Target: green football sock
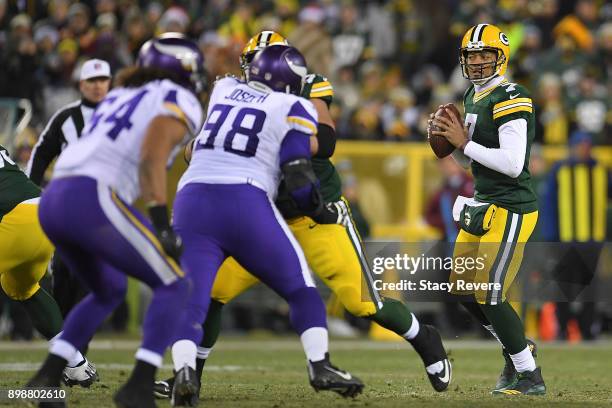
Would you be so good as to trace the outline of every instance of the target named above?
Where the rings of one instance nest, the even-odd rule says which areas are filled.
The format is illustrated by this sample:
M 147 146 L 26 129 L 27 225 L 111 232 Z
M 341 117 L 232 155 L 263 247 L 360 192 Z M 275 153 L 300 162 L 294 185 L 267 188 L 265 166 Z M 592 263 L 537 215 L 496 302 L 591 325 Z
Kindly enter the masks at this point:
M 497 305 L 480 305 L 482 310 L 492 325 L 500 341 L 508 353 L 512 354 L 516 354 L 524 350 L 527 346 L 523 324 L 519 317 L 507 300 L 501 304 Z
M 222 309 L 224 304 L 213 299 L 211 301 L 205 322 L 203 324 L 204 336 L 199 346 L 210 349 L 214 346 L 220 333 L 221 327 Z M 196 372 L 199 379 L 201 379 L 206 359 L 198 357 L 196 360 Z
M 63 321 L 61 313 L 58 305 L 52 296 L 41 287 L 35 294 L 28 299 L 21 301 L 28 313 L 35 328 L 48 340 L 57 335 L 62 330 Z
M 201 347 L 212 348 L 215 344 L 217 340 L 220 333 L 221 327 L 222 309 L 224 305 L 223 303 L 211 299 L 210 305 L 206 319 L 203 325 L 204 335 L 202 340 L 200 344 Z
M 383 298 L 383 307 L 374 314 L 368 317 L 371 320 L 377 323 L 381 326 L 396 333 L 401 336 L 408 332 L 412 324 L 412 315 L 408 307 L 401 302 L 390 298 Z

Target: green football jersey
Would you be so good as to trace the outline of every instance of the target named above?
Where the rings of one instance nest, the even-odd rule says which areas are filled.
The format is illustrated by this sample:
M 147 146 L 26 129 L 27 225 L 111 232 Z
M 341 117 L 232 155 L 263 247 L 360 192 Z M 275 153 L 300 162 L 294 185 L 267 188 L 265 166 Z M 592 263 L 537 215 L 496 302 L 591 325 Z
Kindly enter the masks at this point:
M 40 188 L 33 183 L 29 179 L 9 156 L 8 152 L 4 147 L 0 145 L 0 220 L 18 204 L 24 201 L 32 198 L 39 197 L 41 192 Z
M 329 159 L 313 158 L 312 163 L 313 169 L 320 182 L 321 192 L 325 202 L 331 202 L 338 201 L 341 196 L 341 180 L 333 164 Z M 316 74 L 309 74 L 306 78 L 301 96 L 307 99 L 313 99 L 315 98 L 322 99 L 329 107 L 333 100 L 333 88 L 330 82 L 323 76 Z
M 520 85 L 505 80 L 497 86 L 491 89 L 476 93 L 473 85 L 464 94 L 465 122 L 468 127 L 471 140 L 488 148 L 500 148 L 498 130 L 503 124 L 516 119 L 525 119 L 527 123 L 527 145 L 524 165 L 521 173 L 517 178 L 513 178 L 486 167 L 472 159 L 471 167 L 475 182 L 475 198 L 480 201 L 493 203 L 501 207 L 516 213 L 527 213 L 537 210 L 537 199 L 531 184 L 531 177 L 528 169 L 531 145 L 535 136 L 535 118 L 532 101 L 528 90 Z

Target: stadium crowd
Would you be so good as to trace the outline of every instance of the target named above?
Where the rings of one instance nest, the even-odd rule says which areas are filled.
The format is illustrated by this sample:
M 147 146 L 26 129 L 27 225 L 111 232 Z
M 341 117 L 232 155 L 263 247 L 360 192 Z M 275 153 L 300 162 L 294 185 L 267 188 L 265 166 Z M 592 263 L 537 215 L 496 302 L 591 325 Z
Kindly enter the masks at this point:
M 333 111 L 340 138 L 365 140 L 424 141 L 426 118 L 435 106 L 452 100 L 459 101 L 467 84 L 458 65 L 458 47 L 462 33 L 470 26 L 481 21 L 494 21 L 504 29 L 511 42 L 510 77 L 532 89 L 539 124 L 538 141 L 547 144 L 566 144 L 571 133 L 577 129 L 591 133 L 595 144 L 612 143 L 611 123 L 612 7 L 608 2 L 593 0 L 562 1 L 556 0 L 513 1 L 477 0 L 464 1 L 438 0 L 423 2 L 407 0 L 368 1 L 338 0 L 303 1 L 293 0 L 272 0 L 256 2 L 223 0 L 146 2 L 131 0 L 93 0 L 78 2 L 66 0 L 36 0 L 22 1 L 0 0 L 0 97 L 28 98 L 32 103 L 34 134 L 38 134 L 50 116 L 61 106 L 79 97 L 76 85 L 80 64 L 86 59 L 97 58 L 109 61 L 113 73 L 132 62 L 140 46 L 153 35 L 169 31 L 183 32 L 197 40 L 204 53 L 211 78 L 227 72 L 239 74 L 238 57 L 246 41 L 261 29 L 271 29 L 280 32 L 305 55 L 312 71 L 328 76 L 336 90 Z
M 79 98 L 78 80 L 82 62 L 94 58 L 108 61 L 113 73 L 133 63 L 142 44 L 154 36 L 166 32 L 182 32 L 197 40 L 203 52 L 210 80 L 226 73 L 240 74 L 238 58 L 247 40 L 262 29 L 276 30 L 304 53 L 311 71 L 327 76 L 334 86 L 334 103 L 331 107 L 338 137 L 344 139 L 425 142 L 428 115 L 439 105 L 451 101 L 459 103 L 469 83 L 462 75 L 459 63 L 459 46 L 463 33 L 474 24 L 486 21 L 497 23 L 509 37 L 511 48 L 509 78 L 530 88 L 535 106 L 537 123 L 536 142 L 546 145 L 569 145 L 574 149 L 587 139 L 597 145 L 612 145 L 612 3 L 598 0 L 466 0 L 373 0 L 367 1 L 345 0 L 265 0 L 254 2 L 237 0 L 179 1 L 95 0 L 80 1 L 60 0 L 0 0 L 0 98 L 27 98 L 33 105 L 33 116 L 29 129 L 17 139 L 17 157 L 22 164 L 27 163 L 30 151 L 49 119 L 59 108 Z M 532 173 L 537 184 L 544 186 L 547 174 L 536 147 L 532 152 Z M 265 320 L 272 326 L 284 324 L 286 312 L 274 310 Z M 438 196 L 433 196 L 430 214 L 438 214 Z M 349 199 L 352 178 L 345 177 L 345 194 Z M 127 322 L 120 316 L 113 326 L 122 330 Z M 441 228 L 445 234 L 443 220 L 427 221 Z M 448 181 L 452 181 L 454 169 L 449 165 Z M 461 189 L 471 180 L 461 179 Z M 244 325 L 258 326 L 251 321 Z

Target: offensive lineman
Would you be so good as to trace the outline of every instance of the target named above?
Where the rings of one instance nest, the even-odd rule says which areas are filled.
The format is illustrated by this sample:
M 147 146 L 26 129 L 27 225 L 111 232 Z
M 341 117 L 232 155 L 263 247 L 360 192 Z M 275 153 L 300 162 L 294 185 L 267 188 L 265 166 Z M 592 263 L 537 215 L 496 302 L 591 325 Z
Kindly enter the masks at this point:
M 510 395 L 542 395 L 547 391 L 539 368 L 534 361 L 535 345 L 526 339 L 522 322 L 506 298 L 506 293 L 518 272 L 522 259 L 524 247 L 535 227 L 538 216 L 536 196 L 532 188 L 528 169 L 530 150 L 535 131 L 535 119 L 530 94 L 523 86 L 510 82 L 504 77 L 510 53 L 508 37 L 497 27 L 489 24 L 478 24 L 467 31 L 463 38 L 460 50 L 460 59 L 463 75 L 473 83 L 464 94 L 465 125 L 461 124 L 453 114 L 450 119 L 431 117 L 430 122 L 442 130 L 430 130 L 432 134 L 443 136 L 456 147 L 452 157 L 465 168 L 471 166 L 475 182 L 475 199 L 459 198 L 455 205 L 461 228 L 456 240 L 454 256 L 469 254 L 487 259 L 486 268 L 472 272 L 471 279 L 478 283 L 498 284 L 501 290 L 490 284 L 491 290 L 455 293 L 467 297 L 462 304 L 502 343 L 505 366 L 492 393 Z M 452 273 L 451 279 L 468 279 L 469 276 Z
M 202 119 L 201 107 L 195 95 L 203 89 L 203 58 L 197 46 L 179 34 L 168 33 L 144 43 L 139 53 L 137 66 L 124 70 L 118 79 L 118 87 L 111 91 L 96 111 L 81 139 L 68 147 L 61 155 L 55 167 L 53 178 L 43 195 L 40 205 L 41 225 L 71 270 L 88 284 L 91 293 L 76 306 L 66 320 L 63 335 L 51 345 L 49 355 L 39 371 L 29 383 L 29 387 L 50 386 L 57 387 L 65 364 L 77 350 L 88 344 L 98 327 L 124 297 L 127 286 L 127 273 L 153 288 L 153 298 L 144 320 L 142 344 L 136 354 L 136 365 L 128 381 L 115 395 L 115 402 L 122 407 L 154 407 L 153 384 L 156 369 L 161 365 L 163 353 L 171 342 L 189 292 L 189 283 L 178 264 L 181 251 L 181 241 L 170 226 L 166 203 L 166 166 L 188 134 L 198 134 Z M 129 204 L 140 196 L 146 201 L 153 226 Z

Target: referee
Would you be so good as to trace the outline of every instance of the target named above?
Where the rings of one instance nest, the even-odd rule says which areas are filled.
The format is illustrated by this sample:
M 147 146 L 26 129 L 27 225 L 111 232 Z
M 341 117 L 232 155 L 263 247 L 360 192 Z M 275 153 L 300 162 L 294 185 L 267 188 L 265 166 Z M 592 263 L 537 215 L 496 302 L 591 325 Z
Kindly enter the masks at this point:
M 57 111 L 48 122 L 32 152 L 27 168 L 27 173 L 31 180 L 39 186 L 43 185 L 45 172 L 51 163 L 62 151 L 69 144 L 78 140 L 84 128 L 88 123 L 96 107 L 105 97 L 109 91 L 111 80 L 111 73 L 109 64 L 105 61 L 97 59 L 91 59 L 82 64 L 79 85 L 81 99 L 66 105 Z M 68 268 L 59 258 L 56 253 L 51 262 L 51 268 L 53 276 L 53 295 L 57 302 L 64 318 L 72 308 L 87 292 L 71 273 Z
M 111 79 L 110 65 L 105 61 L 97 59 L 87 60 L 82 66 L 79 84 L 81 99 L 66 105 L 57 111 L 52 117 L 41 134 L 28 163 L 27 172 L 31 180 L 39 186 L 43 184 L 44 174 L 50 164 L 61 152 L 66 146 L 79 138 L 84 127 L 88 123 L 95 108 L 105 97 L 109 91 Z

